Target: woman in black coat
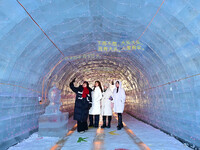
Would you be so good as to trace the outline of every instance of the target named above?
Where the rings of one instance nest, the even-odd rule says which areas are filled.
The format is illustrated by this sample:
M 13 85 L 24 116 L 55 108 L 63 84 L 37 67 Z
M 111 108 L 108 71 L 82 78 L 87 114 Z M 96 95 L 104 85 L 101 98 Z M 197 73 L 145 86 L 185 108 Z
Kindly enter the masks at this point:
M 89 89 L 89 83 L 86 81 L 82 82 L 84 83 L 78 87 L 74 87 L 75 78 L 70 84 L 70 89 L 71 87 L 72 91 L 76 93 L 75 107 L 74 110 L 74 120 L 77 120 L 77 131 L 80 132 L 85 132 L 85 130 L 88 130 L 88 126 L 87 121 L 90 107 L 92 106 L 91 89 L 90 87 Z

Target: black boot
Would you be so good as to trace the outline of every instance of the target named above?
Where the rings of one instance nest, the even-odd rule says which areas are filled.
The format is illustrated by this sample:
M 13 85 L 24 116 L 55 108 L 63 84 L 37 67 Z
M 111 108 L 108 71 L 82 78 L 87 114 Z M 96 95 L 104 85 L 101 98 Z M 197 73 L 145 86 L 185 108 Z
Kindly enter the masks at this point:
M 107 128 L 110 128 L 111 126 L 111 124 L 112 116 L 108 116 L 108 124 Z
M 99 127 L 99 115 L 95 115 L 95 122 L 94 127 L 97 128 Z
M 117 130 L 121 130 L 122 126 L 123 128 L 122 119 L 122 114 L 120 113 L 118 113 L 118 123 Z
M 89 123 L 90 121 L 89 127 L 93 127 L 94 126 L 93 121 L 93 115 L 89 115 Z
M 103 116 L 103 126 L 102 124 L 101 128 L 105 128 L 106 126 L 106 116 Z
M 124 125 L 123 127 L 122 117 L 122 113 L 121 116 L 121 126 L 123 129 Z

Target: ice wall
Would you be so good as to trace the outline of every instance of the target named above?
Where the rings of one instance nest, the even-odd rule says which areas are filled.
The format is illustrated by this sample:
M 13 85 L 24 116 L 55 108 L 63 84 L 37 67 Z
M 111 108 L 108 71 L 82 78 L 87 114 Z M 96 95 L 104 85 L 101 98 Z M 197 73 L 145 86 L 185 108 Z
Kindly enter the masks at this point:
M 126 108 L 127 112 L 140 119 L 162 130 L 171 135 L 176 137 L 184 143 L 190 142 L 192 147 L 199 146 L 200 142 L 200 124 L 199 97 L 198 87 L 199 85 L 199 79 L 195 78 L 196 79 L 188 79 L 188 80 L 175 83 L 164 86 L 156 89 L 152 89 L 147 91 L 142 91 L 139 93 L 130 94 L 132 99 L 127 104 Z M 181 88 L 180 86 L 185 86 Z
M 10 146 L 19 142 L 25 138 L 29 137 L 32 133 L 37 131 L 38 127 L 38 119 L 41 114 L 44 113 L 44 105 L 40 105 L 38 100 L 38 96 L 35 92 L 17 87 L 14 87 L 6 85 L 2 85 L 0 88 L 1 97 L 0 104 L 0 149 L 2 150 L 6 149 Z

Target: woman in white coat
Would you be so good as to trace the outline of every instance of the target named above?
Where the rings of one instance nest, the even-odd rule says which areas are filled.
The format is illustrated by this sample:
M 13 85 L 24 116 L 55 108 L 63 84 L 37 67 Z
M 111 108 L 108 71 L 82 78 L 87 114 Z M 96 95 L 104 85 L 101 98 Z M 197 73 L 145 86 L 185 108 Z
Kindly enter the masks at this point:
M 120 81 L 118 81 L 120 80 L 116 81 L 115 86 L 116 84 L 116 87 L 113 92 L 114 109 L 114 112 L 118 114 L 118 124 L 117 129 L 120 130 L 121 130 L 122 126 L 123 128 L 122 118 L 122 114 L 124 110 L 125 101 L 126 97 L 124 89 L 123 90 L 122 85 Z
M 91 94 L 92 94 L 92 106 L 89 111 L 89 120 L 90 122 L 89 127 L 93 127 L 93 126 L 97 128 L 98 128 L 99 124 L 100 107 L 100 102 L 102 98 L 102 94 L 103 90 L 102 91 L 101 83 L 99 81 L 95 81 L 94 89 L 93 90 Z M 93 118 L 95 115 L 95 122 L 93 125 Z
M 109 83 L 105 83 L 107 84 L 104 84 L 104 90 L 102 99 L 102 103 L 101 114 L 103 117 L 103 126 L 102 124 L 101 128 L 105 128 L 105 127 L 109 128 L 111 127 L 110 123 L 111 125 L 112 115 L 112 109 L 111 105 L 113 98 L 112 99 L 113 95 L 111 88 L 110 90 Z M 108 115 L 108 126 L 106 126 L 106 118 Z

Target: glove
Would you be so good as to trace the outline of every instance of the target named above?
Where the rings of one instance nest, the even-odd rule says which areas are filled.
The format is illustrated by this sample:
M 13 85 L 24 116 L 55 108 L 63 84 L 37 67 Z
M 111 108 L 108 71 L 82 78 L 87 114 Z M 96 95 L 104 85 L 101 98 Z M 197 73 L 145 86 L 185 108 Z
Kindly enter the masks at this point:
M 74 83 L 76 79 L 75 77 L 72 81 L 72 83 Z

